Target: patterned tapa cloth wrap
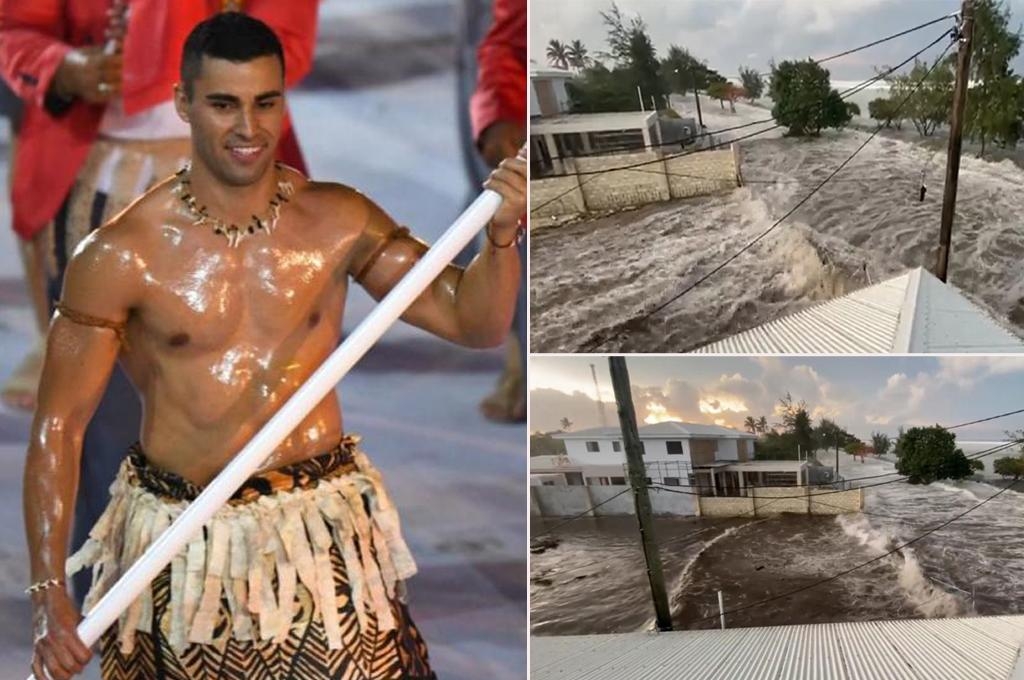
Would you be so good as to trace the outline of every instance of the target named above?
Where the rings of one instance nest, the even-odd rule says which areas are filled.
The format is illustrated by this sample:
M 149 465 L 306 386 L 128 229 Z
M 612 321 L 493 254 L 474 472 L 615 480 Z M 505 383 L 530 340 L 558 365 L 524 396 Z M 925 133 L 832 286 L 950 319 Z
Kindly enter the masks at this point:
M 358 437 L 347 436 L 330 453 L 251 478 L 128 609 L 101 640 L 101 670 L 105 680 L 339 678 L 358 680 L 432 678 L 425 646 L 405 607 L 403 582 L 417 570 L 400 532 L 398 514 L 382 483 L 381 476 L 358 446 Z M 93 582 L 83 609 L 87 612 L 202 490 L 177 475 L 149 466 L 137 445 L 125 460 L 111 488 L 111 501 L 83 548 L 67 561 L 68 574 L 92 566 Z

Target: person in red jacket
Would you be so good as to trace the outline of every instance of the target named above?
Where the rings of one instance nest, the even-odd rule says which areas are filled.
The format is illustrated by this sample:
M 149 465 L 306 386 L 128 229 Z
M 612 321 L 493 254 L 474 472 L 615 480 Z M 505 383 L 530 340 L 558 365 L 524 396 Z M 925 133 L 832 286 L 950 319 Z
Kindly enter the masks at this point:
M 478 84 L 470 105 L 473 133 L 482 156 L 491 167 L 496 167 L 503 159 L 515 157 L 525 141 L 526 131 L 527 80 L 527 15 L 526 0 L 495 0 L 493 4 L 493 24 L 478 48 Z M 525 284 L 520 291 L 514 325 L 515 334 L 509 341 L 505 368 L 496 390 L 481 403 L 481 410 L 488 419 L 500 421 L 524 421 L 526 414 L 526 304 L 527 292 Z M 526 281 L 525 241 L 521 246 L 522 280 Z
M 287 62 L 286 85 L 296 85 L 311 69 L 316 31 L 318 0 L 224 2 L 214 0 L 81 0 L 0 0 L 0 74 L 24 103 L 19 142 L 11 167 L 14 230 L 45 264 L 46 294 L 51 307 L 60 294 L 65 266 L 81 240 L 126 207 L 151 186 L 176 172 L 189 158 L 188 127 L 177 117 L 172 100 L 185 37 L 197 23 L 224 10 L 240 10 L 269 24 L 281 39 Z M 108 489 L 128 448 L 138 440 L 141 408 L 134 389 L 121 368 L 117 367 L 85 435 L 72 543 L 73 550 L 81 546 L 109 500 Z M 305 171 L 288 118 L 278 157 L 301 171 Z M 89 580 L 84 574 L 75 580 L 75 593 L 82 596 Z

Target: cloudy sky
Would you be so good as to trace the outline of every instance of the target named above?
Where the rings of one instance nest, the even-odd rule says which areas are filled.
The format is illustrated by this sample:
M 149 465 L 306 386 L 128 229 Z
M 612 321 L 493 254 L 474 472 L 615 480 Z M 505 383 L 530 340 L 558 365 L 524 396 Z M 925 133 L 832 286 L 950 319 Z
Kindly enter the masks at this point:
M 618 5 L 626 16 L 640 15 L 645 21 L 660 58 L 665 56 L 670 44 L 680 45 L 727 77 L 735 77 L 741 65 L 767 70 L 770 59 L 825 57 L 920 24 L 960 9 L 960 0 L 672 0 L 618 0 Z M 551 38 L 567 42 L 580 38 L 591 54 L 607 50 L 606 33 L 599 12 L 610 8 L 612 0 L 533 0 L 530 4 L 530 41 L 531 59 L 546 65 L 545 47 Z M 826 64 L 835 80 L 862 80 L 875 75 L 874 67 L 898 64 L 936 38 L 948 24 L 941 23 Z M 1024 0 L 1005 0 L 1011 11 L 1011 27 L 1016 27 L 1024 18 Z M 1024 71 L 1024 57 L 1018 57 L 1014 70 Z M 923 56 L 937 54 L 945 45 L 944 41 Z
M 630 356 L 627 361 L 638 420 L 650 422 L 669 420 L 717 424 L 741 429 L 745 417 L 766 415 L 770 424 L 780 421 L 775 412 L 779 398 L 789 390 L 795 401 L 804 400 L 815 417 L 831 417 L 863 440 L 874 430 L 895 435 L 899 425 L 952 425 L 1024 408 L 1024 357 L 869 357 L 865 358 L 647 357 Z M 613 425 L 617 418 L 606 357 L 571 356 L 563 357 L 535 356 L 530 361 L 531 432 L 557 430 L 562 416 L 571 419 L 574 430 L 601 425 L 590 364 L 594 364 L 609 420 Z M 957 430 L 960 440 L 1001 440 L 1006 430 L 1024 429 L 1024 414 Z

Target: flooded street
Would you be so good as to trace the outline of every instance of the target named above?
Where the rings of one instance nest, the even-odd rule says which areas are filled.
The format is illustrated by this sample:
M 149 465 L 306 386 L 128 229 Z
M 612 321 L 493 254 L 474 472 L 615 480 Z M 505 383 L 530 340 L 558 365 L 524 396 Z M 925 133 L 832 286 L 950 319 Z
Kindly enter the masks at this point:
M 1002 488 L 975 481 L 914 486 L 901 482 L 865 489 L 865 512 L 835 517 L 790 515 L 754 520 L 658 519 L 657 524 L 674 623 L 679 630 L 718 627 L 717 590 L 722 590 L 728 611 L 805 586 L 874 558 L 973 506 Z M 1024 608 L 1024 543 L 1020 539 L 1024 518 L 1024 495 L 1011 489 L 953 524 L 894 554 L 823 585 L 727 616 L 727 626 L 736 627 L 877 619 L 1020 613 Z M 534 634 L 631 632 L 651 625 L 653 615 L 635 517 L 580 520 L 559 530 L 560 546 L 533 557 L 531 568 L 531 623 Z M 894 472 L 894 464 L 876 459 L 860 463 L 842 453 L 840 464 L 847 479 Z M 535 519 L 533 534 L 544 533 L 544 524 Z
M 713 277 L 650 318 L 640 321 L 648 310 L 665 303 L 770 227 L 852 154 L 869 134 L 854 129 L 824 132 L 818 139 L 780 138 L 776 134 L 740 142 L 744 186 L 720 195 L 654 204 L 556 228 L 539 230 L 531 236 L 531 302 L 533 351 L 576 352 L 618 331 L 600 350 L 634 352 L 687 351 L 913 268 L 934 266 L 939 229 L 945 155 L 911 138 L 878 135 L 831 181 L 767 237 Z M 1019 262 L 1024 253 L 1024 235 L 1020 215 L 1024 213 L 1024 171 L 1009 160 L 992 162 L 965 155 L 962 161 L 949 281 L 1018 334 L 1024 333 L 1024 280 L 1019 275 Z M 736 123 L 765 118 L 765 110 L 737 103 Z M 721 130 L 730 119 L 714 105 L 709 109 L 719 117 L 708 124 Z M 924 201 L 918 200 L 922 174 L 929 191 Z

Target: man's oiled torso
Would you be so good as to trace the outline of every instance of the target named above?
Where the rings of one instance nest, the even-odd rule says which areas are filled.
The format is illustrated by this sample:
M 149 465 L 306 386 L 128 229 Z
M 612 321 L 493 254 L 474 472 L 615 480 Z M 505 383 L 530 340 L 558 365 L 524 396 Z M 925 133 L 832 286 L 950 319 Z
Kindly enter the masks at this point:
M 165 186 L 140 207 L 152 228 L 140 229 L 131 254 L 138 259 L 140 294 L 128 317 L 127 346 L 120 358 L 144 401 L 142 444 L 150 463 L 201 484 L 208 482 L 317 368 L 338 343 L 347 287 L 349 258 L 360 232 L 361 214 L 333 214 L 337 203 L 321 200 L 313 184 L 299 189 L 284 209 L 273 234 L 257 232 L 233 248 L 209 226 L 192 224 Z M 323 453 L 335 444 L 343 431 L 340 407 L 333 392 L 289 435 L 263 467 L 268 469 Z

